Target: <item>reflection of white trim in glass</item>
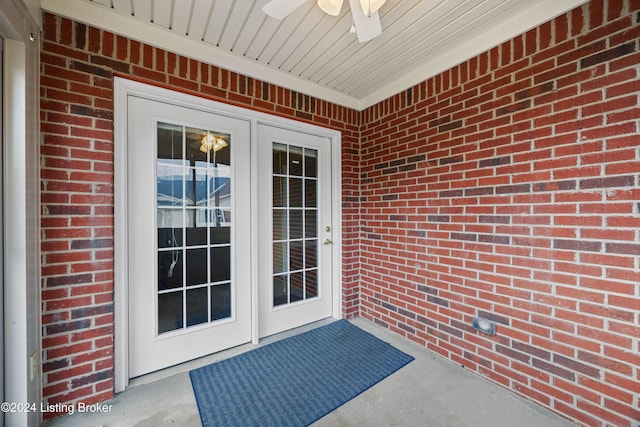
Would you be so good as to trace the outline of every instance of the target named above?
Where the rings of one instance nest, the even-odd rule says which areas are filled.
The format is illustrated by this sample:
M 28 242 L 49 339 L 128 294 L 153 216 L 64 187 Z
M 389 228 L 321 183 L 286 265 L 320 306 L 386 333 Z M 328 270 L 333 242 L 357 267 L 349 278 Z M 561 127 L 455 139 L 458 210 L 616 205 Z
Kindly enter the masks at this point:
M 227 226 L 225 227 L 231 226 L 231 212 L 230 208 L 225 209 L 217 208 L 215 209 L 203 209 L 197 211 L 196 222 L 196 227 L 213 226 L 211 227 Z
M 182 200 L 183 199 L 175 197 L 165 194 L 158 194 L 157 196 L 157 200 L 158 206 L 181 206 Z
M 157 159 L 156 177 L 175 176 L 188 176 L 190 173 L 188 161 L 179 159 Z M 206 162 L 197 161 L 195 164 L 196 169 L 201 170 L 209 170 L 209 174 L 213 175 L 213 174 L 217 173 L 219 177 L 230 177 L 231 173 L 231 166 L 223 164 L 219 164 L 216 166 Z M 170 173 L 166 171 L 172 171 Z
M 157 211 L 157 228 L 183 228 L 183 220 L 182 209 L 165 209 L 159 208 Z

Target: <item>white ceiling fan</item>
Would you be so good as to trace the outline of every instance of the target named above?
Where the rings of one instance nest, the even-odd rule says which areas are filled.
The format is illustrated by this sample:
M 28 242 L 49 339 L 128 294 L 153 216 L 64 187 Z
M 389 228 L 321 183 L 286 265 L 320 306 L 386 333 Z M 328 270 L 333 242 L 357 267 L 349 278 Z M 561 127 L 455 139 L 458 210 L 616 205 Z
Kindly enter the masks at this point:
M 376 37 L 382 33 L 378 10 L 384 4 L 386 0 L 349 0 L 354 26 L 359 42 L 366 42 Z M 310 0 L 272 0 L 263 7 L 263 11 L 268 15 L 276 19 L 282 19 Z M 318 6 L 326 13 L 333 16 L 338 16 L 342 8 L 343 0 L 317 0 Z

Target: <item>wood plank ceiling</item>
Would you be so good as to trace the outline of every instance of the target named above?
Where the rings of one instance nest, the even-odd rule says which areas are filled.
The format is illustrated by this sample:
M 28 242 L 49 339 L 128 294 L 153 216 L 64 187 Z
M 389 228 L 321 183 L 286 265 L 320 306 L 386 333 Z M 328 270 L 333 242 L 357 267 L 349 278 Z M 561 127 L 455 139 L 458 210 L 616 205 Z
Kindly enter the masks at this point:
M 167 47 L 158 34 L 174 38 L 192 46 L 193 52 L 202 52 L 202 60 L 361 110 L 428 78 L 577 6 L 586 0 L 388 0 L 379 11 L 384 34 L 366 43 L 359 43 L 355 35 L 349 32 L 352 25 L 349 2 L 345 1 L 339 17 L 330 16 L 321 11 L 314 0 L 310 0 L 281 21 L 268 17 L 261 9 L 269 0 L 42 0 L 43 9 L 115 31 L 133 38 L 153 38 L 145 41 L 163 47 Z M 155 31 L 141 32 L 142 27 Z

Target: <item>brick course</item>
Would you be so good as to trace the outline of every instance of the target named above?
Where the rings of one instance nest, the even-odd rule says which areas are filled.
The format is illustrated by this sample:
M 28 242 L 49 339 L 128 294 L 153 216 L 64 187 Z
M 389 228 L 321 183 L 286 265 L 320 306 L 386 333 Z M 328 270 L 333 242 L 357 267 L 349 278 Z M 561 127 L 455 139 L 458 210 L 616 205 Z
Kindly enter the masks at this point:
M 639 193 L 640 183 L 639 34 L 637 1 L 593 1 L 363 112 L 361 135 L 361 315 L 567 417 L 587 425 L 633 426 L 639 422 L 638 366 L 640 308 Z M 471 329 L 471 320 L 475 314 L 497 322 L 497 336 L 486 336 Z M 399 166 L 419 157 L 415 169 L 402 170 Z
M 42 255 L 43 395 L 48 402 L 99 401 L 113 396 L 113 75 L 119 75 L 253 109 L 334 128 L 342 131 L 343 285 L 344 316 L 361 315 L 509 389 L 584 425 L 634 426 L 640 420 L 638 378 L 640 374 L 640 108 L 640 5 L 630 0 L 595 0 L 361 112 L 359 112 L 46 13 L 41 59 Z M 475 314 L 497 322 L 497 336 L 486 336 L 471 329 Z

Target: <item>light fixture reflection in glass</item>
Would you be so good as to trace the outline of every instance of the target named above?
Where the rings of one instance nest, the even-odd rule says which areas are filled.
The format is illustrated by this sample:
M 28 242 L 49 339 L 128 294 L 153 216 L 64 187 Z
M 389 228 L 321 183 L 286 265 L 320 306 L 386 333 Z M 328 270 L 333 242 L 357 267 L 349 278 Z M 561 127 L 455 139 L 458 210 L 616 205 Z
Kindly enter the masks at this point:
M 321 10 L 328 14 L 332 16 L 338 16 L 340 13 L 343 4 L 343 0 L 318 0 L 317 3 Z
M 379 10 L 386 1 L 387 0 L 360 0 L 360 2 L 363 12 L 366 16 L 370 16 Z
M 214 135 L 208 132 L 207 131 L 207 135 L 202 138 L 200 148 L 199 148 L 201 152 L 205 153 L 212 150 L 212 151 L 216 152 L 229 145 L 224 138 Z

